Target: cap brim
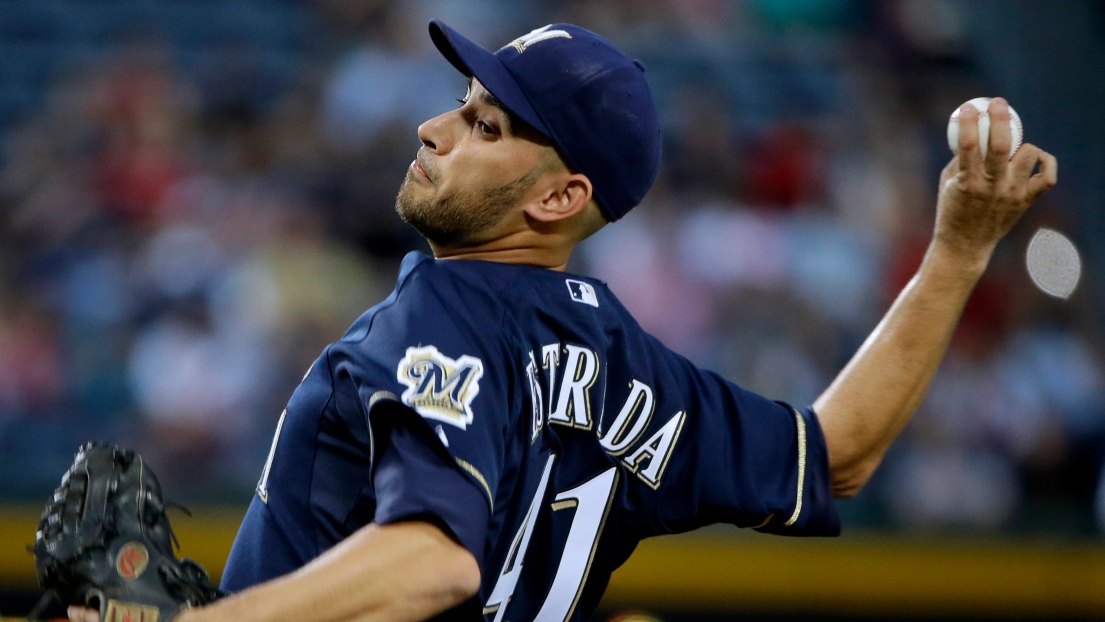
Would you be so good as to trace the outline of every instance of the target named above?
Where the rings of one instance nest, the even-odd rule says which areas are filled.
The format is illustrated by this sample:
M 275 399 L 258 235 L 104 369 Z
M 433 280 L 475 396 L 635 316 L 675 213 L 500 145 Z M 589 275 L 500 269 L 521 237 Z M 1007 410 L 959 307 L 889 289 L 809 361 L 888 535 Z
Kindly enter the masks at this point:
M 475 78 L 508 110 L 536 129 L 540 133 L 551 138 L 550 132 L 504 64 L 491 52 L 471 41 L 437 19 L 430 21 L 429 30 L 432 41 L 445 58 L 465 76 Z

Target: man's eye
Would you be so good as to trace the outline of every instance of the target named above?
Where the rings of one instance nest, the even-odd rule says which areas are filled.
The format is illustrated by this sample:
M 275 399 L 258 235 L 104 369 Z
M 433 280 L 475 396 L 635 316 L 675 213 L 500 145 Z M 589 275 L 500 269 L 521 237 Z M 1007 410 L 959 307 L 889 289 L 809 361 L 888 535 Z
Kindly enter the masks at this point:
M 468 104 L 467 103 L 467 98 L 456 98 L 456 101 L 462 105 Z
M 494 127 L 487 123 L 483 121 L 477 121 L 477 126 L 481 133 L 488 135 L 494 135 L 498 133 Z

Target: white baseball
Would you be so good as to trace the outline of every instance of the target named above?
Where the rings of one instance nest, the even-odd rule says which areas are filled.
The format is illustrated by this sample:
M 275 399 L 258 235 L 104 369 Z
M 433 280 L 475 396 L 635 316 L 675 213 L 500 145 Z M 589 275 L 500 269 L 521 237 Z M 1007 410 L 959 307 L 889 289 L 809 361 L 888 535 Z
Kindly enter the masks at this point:
M 985 158 L 988 150 L 990 123 L 988 112 L 988 107 L 992 99 L 988 97 L 978 97 L 967 102 L 976 108 L 979 112 L 978 125 L 979 142 L 982 157 Z M 1023 142 L 1023 127 L 1021 119 L 1013 108 L 1009 105 L 1011 143 L 1010 160 Z M 960 106 L 950 116 L 947 131 L 948 145 L 954 153 L 958 153 L 959 125 Z

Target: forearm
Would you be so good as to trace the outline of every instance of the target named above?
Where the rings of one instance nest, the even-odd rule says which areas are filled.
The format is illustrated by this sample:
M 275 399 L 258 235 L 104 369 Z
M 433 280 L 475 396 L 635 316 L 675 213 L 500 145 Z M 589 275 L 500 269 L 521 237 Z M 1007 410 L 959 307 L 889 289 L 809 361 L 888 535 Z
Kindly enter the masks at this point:
M 945 353 L 965 303 L 987 264 L 991 250 L 978 250 L 969 256 L 935 240 L 916 275 L 901 293 L 886 315 L 852 359 L 814 404 L 827 444 L 835 496 L 852 496 L 866 483 L 888 448 L 922 400 Z
M 435 526 L 421 522 L 405 522 L 384 526 L 370 525 L 360 530 L 300 570 L 249 589 L 207 607 L 187 612 L 179 618 L 180 622 L 235 622 L 243 620 L 258 622 L 340 622 L 409 621 L 424 620 L 465 601 L 479 589 L 479 571 L 474 558 Z
M 814 405 L 822 427 L 829 455 L 834 495 L 852 496 L 866 483 L 892 442 L 922 400 L 946 350 L 965 303 L 983 271 L 995 246 L 1031 204 L 1057 182 L 1057 162 L 1053 156 L 1027 143 L 1011 156 L 1010 114 L 1006 101 L 996 97 L 990 104 L 991 131 L 987 158 L 980 154 L 977 111 L 967 103 L 961 109 L 957 155 L 941 172 L 934 239 L 919 271 L 863 346 Z

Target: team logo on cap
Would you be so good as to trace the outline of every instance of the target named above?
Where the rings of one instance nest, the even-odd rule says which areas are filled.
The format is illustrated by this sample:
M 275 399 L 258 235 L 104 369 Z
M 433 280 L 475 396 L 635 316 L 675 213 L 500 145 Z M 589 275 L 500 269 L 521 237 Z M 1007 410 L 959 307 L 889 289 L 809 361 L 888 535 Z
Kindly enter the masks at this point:
M 529 46 L 539 42 L 555 38 L 572 38 L 568 32 L 560 29 L 554 30 L 549 30 L 552 26 L 552 24 L 536 29 L 525 35 L 516 39 L 503 48 L 509 47 L 513 47 L 520 53 L 524 52 Z
M 445 422 L 464 429 L 474 420 L 470 404 L 479 392 L 478 382 L 483 373 L 483 362 L 478 358 L 464 354 L 455 360 L 443 355 L 433 346 L 409 347 L 397 370 L 397 379 L 409 388 L 401 396 L 402 401 L 424 417 Z

